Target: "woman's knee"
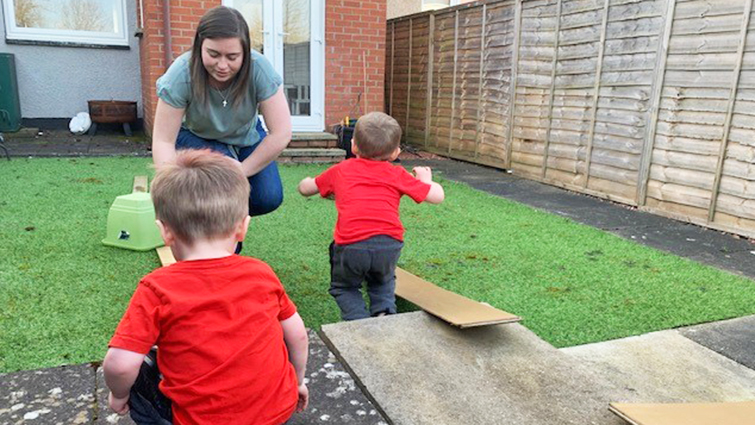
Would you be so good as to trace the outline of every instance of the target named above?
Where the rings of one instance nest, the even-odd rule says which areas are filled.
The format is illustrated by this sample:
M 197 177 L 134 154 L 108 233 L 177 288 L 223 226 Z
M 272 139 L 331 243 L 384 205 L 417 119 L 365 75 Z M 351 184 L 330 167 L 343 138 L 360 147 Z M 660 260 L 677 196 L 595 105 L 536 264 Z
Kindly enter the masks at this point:
M 283 202 L 283 194 L 282 190 L 278 191 L 274 190 L 269 190 L 262 196 L 254 196 L 253 192 L 250 198 L 250 203 L 249 208 L 251 217 L 265 214 L 275 211 Z M 254 188 L 251 189 L 254 192 Z

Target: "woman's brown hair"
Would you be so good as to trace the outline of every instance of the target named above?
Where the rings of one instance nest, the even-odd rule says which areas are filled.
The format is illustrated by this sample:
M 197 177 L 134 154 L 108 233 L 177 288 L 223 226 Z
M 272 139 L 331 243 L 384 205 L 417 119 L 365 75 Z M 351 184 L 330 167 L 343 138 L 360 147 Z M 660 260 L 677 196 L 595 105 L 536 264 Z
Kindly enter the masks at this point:
M 250 40 L 248 24 L 238 10 L 223 6 L 218 6 L 206 12 L 202 17 L 197 28 L 191 52 L 191 61 L 190 66 L 193 101 L 206 105 L 209 98 L 209 75 L 202 62 L 202 45 L 205 39 L 216 39 L 239 38 L 242 48 L 242 65 L 234 77 L 228 90 L 228 98 L 231 99 L 234 107 L 242 103 L 248 95 L 249 77 L 251 62 Z

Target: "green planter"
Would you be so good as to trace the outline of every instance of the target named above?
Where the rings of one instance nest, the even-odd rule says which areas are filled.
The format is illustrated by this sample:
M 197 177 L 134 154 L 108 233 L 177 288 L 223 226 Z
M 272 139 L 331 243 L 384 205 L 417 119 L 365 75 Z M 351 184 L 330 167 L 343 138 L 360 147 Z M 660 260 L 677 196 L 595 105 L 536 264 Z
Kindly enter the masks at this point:
M 106 236 L 101 243 L 110 246 L 139 251 L 146 251 L 164 245 L 155 221 L 155 213 L 153 204 L 149 193 L 141 192 L 136 192 L 126 195 L 118 196 L 111 207 L 108 215 Z

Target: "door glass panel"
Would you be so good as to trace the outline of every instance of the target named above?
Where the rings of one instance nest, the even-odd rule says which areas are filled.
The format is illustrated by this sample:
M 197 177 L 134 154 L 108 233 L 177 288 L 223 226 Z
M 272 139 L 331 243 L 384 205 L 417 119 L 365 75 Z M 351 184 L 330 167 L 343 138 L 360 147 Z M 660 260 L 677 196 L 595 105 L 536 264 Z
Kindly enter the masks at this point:
M 250 38 L 251 48 L 263 54 L 264 51 L 263 0 L 233 0 L 233 7 L 240 11 L 247 22 L 250 32 Z
M 311 63 L 310 59 L 311 31 L 310 27 L 311 17 L 310 0 L 283 0 L 282 5 L 283 34 L 283 48 L 284 90 L 293 116 L 309 116 L 311 109 L 310 91 L 311 87 Z

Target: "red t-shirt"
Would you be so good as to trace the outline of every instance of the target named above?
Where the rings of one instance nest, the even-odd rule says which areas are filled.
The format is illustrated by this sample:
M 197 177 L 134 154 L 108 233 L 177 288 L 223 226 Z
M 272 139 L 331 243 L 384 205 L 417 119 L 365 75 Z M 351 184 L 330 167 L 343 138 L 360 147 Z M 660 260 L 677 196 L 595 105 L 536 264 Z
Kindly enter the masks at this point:
M 146 354 L 155 343 L 159 346 L 158 365 L 164 377 L 159 388 L 172 402 L 174 424 L 281 424 L 294 413 L 298 397 L 297 380 L 293 366 L 289 361 L 280 321 L 290 318 L 297 311 L 272 269 L 260 260 L 234 255 L 223 258 L 180 262 L 158 269 L 144 277 L 139 284 L 109 346 Z
M 424 201 L 432 186 L 417 179 L 403 168 L 386 161 L 377 161 L 360 158 L 353 158 L 335 165 L 316 177 L 315 182 L 322 197 L 334 195 L 338 217 L 333 238 L 337 244 L 349 244 L 361 241 L 377 235 L 387 235 L 403 242 L 404 229 L 399 217 L 400 197 L 407 194 L 417 203 Z

